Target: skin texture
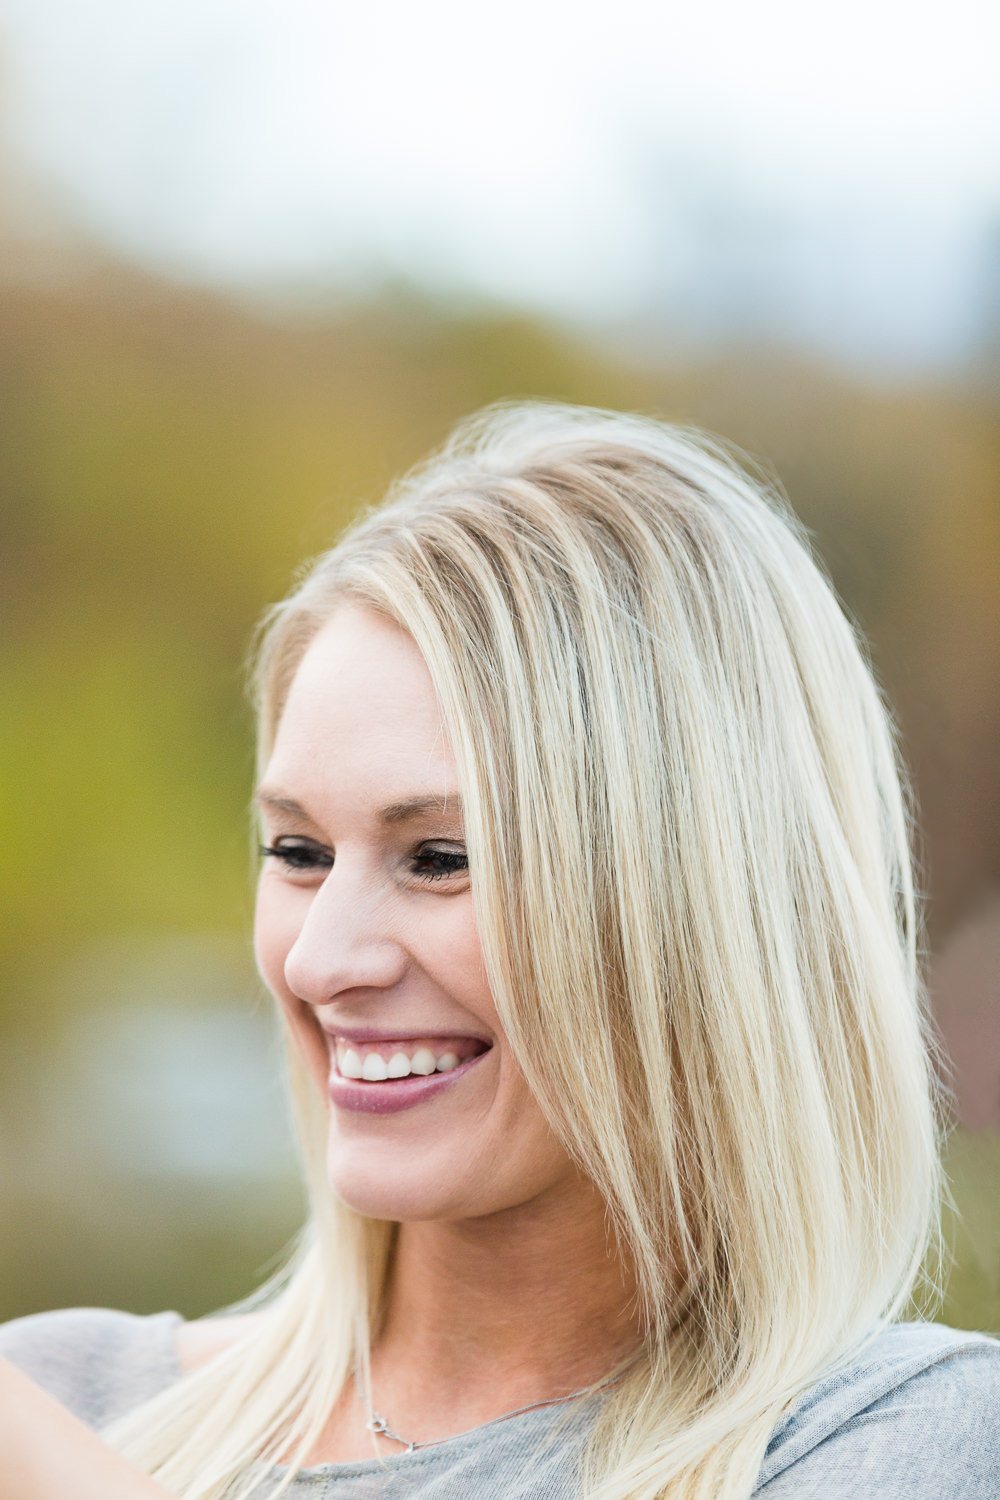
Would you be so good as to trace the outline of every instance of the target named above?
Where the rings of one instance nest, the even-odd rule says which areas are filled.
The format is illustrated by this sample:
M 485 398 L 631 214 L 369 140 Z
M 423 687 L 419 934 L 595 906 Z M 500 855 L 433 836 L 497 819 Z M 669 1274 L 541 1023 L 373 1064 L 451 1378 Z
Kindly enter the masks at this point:
M 119 1457 L 88 1428 L 9 1363 L 0 1358 L 0 1500 L 120 1500 L 167 1500 L 169 1492 Z

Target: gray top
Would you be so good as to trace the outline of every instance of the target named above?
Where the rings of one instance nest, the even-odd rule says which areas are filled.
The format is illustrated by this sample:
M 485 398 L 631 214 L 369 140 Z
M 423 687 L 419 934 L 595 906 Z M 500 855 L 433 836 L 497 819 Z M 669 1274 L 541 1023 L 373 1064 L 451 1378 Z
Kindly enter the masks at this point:
M 774 1500 L 1000 1500 L 1000 1342 L 926 1323 L 883 1327 L 848 1365 L 813 1387 L 778 1427 L 768 1448 L 754 1494 Z M 594 1414 L 594 1400 L 568 1408 L 545 1409 L 494 1422 L 407 1457 L 320 1466 L 304 1471 L 286 1493 L 289 1500 L 463 1500 L 484 1495 L 512 1500 L 574 1500 L 580 1495 L 576 1464 Z M 180 1316 L 170 1311 L 146 1318 L 113 1311 L 83 1309 L 39 1314 L 0 1326 L 0 1351 L 89 1424 L 99 1429 L 181 1377 L 175 1345 Z

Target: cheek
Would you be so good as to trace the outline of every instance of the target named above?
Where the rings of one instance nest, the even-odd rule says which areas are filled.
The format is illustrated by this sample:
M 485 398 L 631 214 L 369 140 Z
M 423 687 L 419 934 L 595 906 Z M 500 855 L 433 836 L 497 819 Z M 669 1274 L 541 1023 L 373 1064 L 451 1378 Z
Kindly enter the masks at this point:
M 261 877 L 257 893 L 254 929 L 254 948 L 259 971 L 271 991 L 282 1004 L 291 997 L 285 980 L 284 969 L 287 956 L 297 937 L 301 924 L 301 917 L 295 910 L 286 893 L 274 885 L 265 872 Z
M 254 947 L 258 971 L 279 1004 L 293 1042 L 325 1095 L 329 1058 L 326 1042 L 309 1006 L 291 993 L 285 978 L 285 961 L 298 936 L 304 915 L 304 908 L 297 898 L 301 894 L 271 883 L 264 874 L 261 878 L 257 896 L 254 935 Z
M 408 946 L 417 964 L 434 984 L 495 1033 L 501 1030 L 487 976 L 471 893 L 466 893 L 442 904 L 436 911 L 424 912 L 408 936 Z

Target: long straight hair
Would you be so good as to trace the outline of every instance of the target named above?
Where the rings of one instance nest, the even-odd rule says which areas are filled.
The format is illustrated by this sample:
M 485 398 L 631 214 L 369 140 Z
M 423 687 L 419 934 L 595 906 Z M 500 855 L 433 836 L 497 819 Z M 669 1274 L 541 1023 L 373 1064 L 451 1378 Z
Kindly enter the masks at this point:
M 741 1500 L 751 1492 L 770 1433 L 791 1401 L 908 1301 L 937 1219 L 938 1172 L 933 1102 L 922 1018 L 907 811 L 890 722 L 855 634 L 785 504 L 709 443 L 651 419 L 553 404 L 493 407 L 469 422 L 317 562 L 267 620 L 256 661 L 262 756 L 266 758 L 292 678 L 309 643 L 341 600 L 355 600 L 400 624 L 420 647 L 441 703 L 460 775 L 479 932 L 497 1012 L 527 1080 L 568 1150 L 604 1196 L 615 1233 L 636 1270 L 645 1335 L 643 1358 L 605 1400 L 585 1457 L 584 1492 L 599 1500 Z M 322 1168 L 325 1108 L 294 1055 L 291 1065 L 313 1213 L 303 1244 L 259 1325 L 237 1345 L 118 1425 L 115 1441 L 185 1500 L 219 1500 L 284 1454 L 308 1453 L 353 1367 L 363 1371 L 383 1297 L 394 1226 L 364 1219 L 333 1198 Z

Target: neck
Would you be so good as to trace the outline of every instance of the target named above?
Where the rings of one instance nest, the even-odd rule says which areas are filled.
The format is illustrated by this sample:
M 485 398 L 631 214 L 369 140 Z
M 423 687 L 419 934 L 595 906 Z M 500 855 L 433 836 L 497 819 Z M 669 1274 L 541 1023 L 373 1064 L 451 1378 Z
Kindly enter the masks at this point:
M 472 1221 L 401 1224 L 388 1289 L 385 1318 L 372 1355 L 372 1383 L 376 1406 L 399 1428 L 406 1417 L 419 1435 L 474 1426 L 519 1407 L 567 1396 L 602 1379 L 638 1349 L 640 1338 L 633 1277 L 608 1232 L 605 1205 L 590 1185 L 579 1179 L 535 1202 Z

